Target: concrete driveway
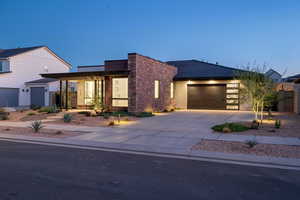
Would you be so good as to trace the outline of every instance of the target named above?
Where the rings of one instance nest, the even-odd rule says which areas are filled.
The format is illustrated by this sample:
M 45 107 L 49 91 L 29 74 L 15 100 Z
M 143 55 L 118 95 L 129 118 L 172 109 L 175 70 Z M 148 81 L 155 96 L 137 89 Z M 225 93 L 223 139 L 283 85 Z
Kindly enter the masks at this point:
M 153 117 L 140 119 L 137 123 L 119 127 L 107 128 L 103 128 L 96 132 L 75 137 L 72 139 L 88 140 L 96 142 L 115 143 L 127 145 L 141 145 L 153 148 L 173 148 L 174 150 L 177 148 L 186 149 L 199 142 L 201 138 L 213 139 L 218 137 L 220 134 L 211 134 L 211 127 L 214 125 L 226 122 L 243 120 L 244 119 L 252 119 L 252 115 L 248 112 L 226 111 L 210 111 L 178 111 L 171 113 L 163 113 Z

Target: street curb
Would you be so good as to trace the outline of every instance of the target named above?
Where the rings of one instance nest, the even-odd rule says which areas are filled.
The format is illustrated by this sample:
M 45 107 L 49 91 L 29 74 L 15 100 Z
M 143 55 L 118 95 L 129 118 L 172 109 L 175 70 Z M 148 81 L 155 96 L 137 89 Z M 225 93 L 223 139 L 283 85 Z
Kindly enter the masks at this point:
M 36 140 L 12 138 L 0 137 L 0 140 L 5 141 L 36 144 L 43 145 L 56 146 L 70 148 L 74 148 L 92 150 L 105 151 L 114 152 L 127 153 L 129 154 L 144 155 L 162 157 L 173 158 L 193 160 L 213 162 L 243 165 L 252 166 L 283 169 L 298 170 L 300 171 L 300 165 L 288 165 L 269 162 L 256 161 L 248 161 L 240 159 L 235 159 L 223 158 L 211 156 L 189 155 L 177 153 L 165 153 L 150 151 L 140 150 L 124 149 L 109 147 L 103 147 L 88 145 L 71 144 L 60 142 L 62 143 L 56 142 L 49 142 Z

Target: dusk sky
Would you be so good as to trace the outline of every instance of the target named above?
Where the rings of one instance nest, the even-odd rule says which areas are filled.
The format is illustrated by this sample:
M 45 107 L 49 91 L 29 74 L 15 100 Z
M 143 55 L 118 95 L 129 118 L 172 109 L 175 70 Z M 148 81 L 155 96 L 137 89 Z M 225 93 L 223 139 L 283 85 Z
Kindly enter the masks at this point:
M 163 61 L 189 59 L 197 59 L 232 67 L 244 66 L 250 63 L 265 64 L 281 73 L 287 70 L 286 75 L 300 73 L 300 0 L 276 0 L 254 0 L 248 1 L 234 0 L 194 0 L 135 0 L 90 0 L 80 1 L 72 0 L 68 1 L 60 0 L 43 1 L 37 0 L 0 0 L 0 17 L 1 21 L 0 48 L 10 48 L 45 45 L 76 67 L 78 65 L 85 65 L 102 64 L 105 59 L 125 59 L 128 52 L 137 52 Z

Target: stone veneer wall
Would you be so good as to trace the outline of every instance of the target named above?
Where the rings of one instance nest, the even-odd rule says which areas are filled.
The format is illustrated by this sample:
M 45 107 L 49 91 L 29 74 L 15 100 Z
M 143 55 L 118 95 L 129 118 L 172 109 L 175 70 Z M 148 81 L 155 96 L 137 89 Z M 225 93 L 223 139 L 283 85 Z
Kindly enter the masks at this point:
M 170 85 L 173 79 L 177 72 L 177 68 L 167 64 L 148 57 L 144 56 L 134 53 L 128 55 L 128 68 L 130 71 L 128 82 L 129 101 L 128 110 L 130 112 L 158 111 L 162 111 L 170 106 L 173 102 L 170 96 Z M 160 83 L 160 87 L 159 98 L 157 99 L 154 98 L 154 81 L 159 79 Z

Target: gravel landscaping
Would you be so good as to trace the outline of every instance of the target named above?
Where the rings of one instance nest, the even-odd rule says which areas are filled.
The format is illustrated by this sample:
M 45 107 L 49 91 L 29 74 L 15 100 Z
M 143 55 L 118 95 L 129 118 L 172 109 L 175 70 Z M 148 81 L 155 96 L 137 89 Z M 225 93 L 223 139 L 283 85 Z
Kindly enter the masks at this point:
M 218 152 L 231 153 L 250 154 L 260 156 L 284 157 L 289 158 L 300 158 L 300 146 L 283 145 L 263 144 L 258 144 L 251 148 L 249 148 L 247 144 L 242 142 L 233 142 L 214 140 L 209 140 L 203 139 L 202 141 L 192 147 L 191 150 L 200 150 Z
M 264 120 L 263 126 L 261 126 L 258 130 L 254 129 L 250 129 L 242 132 L 233 132 L 229 134 L 232 134 L 245 135 L 266 136 L 270 136 L 291 137 L 295 137 L 300 138 L 300 115 L 292 114 L 284 113 L 286 114 L 280 113 L 276 113 L 273 120 Z M 274 125 L 275 123 L 275 119 L 277 119 L 281 120 L 281 128 L 277 129 L 276 129 Z M 251 122 L 237 122 L 244 125 L 245 125 L 249 127 L 251 126 Z M 219 132 L 212 132 L 215 133 L 221 133 Z M 226 134 L 228 133 L 223 133 Z
M 10 112 L 9 116 L 7 121 L 11 121 L 15 122 L 22 121 L 27 121 L 42 120 L 47 118 L 48 117 L 57 115 L 57 113 L 49 113 L 51 114 L 44 113 L 40 113 L 36 111 L 32 110 L 28 110 L 24 111 L 20 111 Z
M 106 119 L 102 116 L 87 116 L 83 114 L 74 113 L 70 113 L 71 117 L 72 115 L 72 119 L 70 122 L 66 123 L 62 118 L 54 120 L 54 121 L 45 122 L 45 123 L 52 124 L 62 124 L 86 126 L 108 126 L 108 124 L 112 121 L 114 121 L 116 126 L 117 124 L 118 126 L 118 117 L 115 117 L 111 116 L 107 119 Z M 120 117 L 121 123 L 122 124 L 131 123 L 135 121 L 136 121 L 136 117 L 126 116 L 124 117 Z
M 86 134 L 88 132 L 70 131 L 64 131 L 48 129 L 42 129 L 37 133 L 33 132 L 33 131 L 31 128 L 27 127 L 17 127 L 1 126 L 0 129 L 0 133 L 8 134 L 21 135 L 28 136 L 41 137 L 60 138 L 64 138 L 73 136 L 77 136 L 82 134 Z

